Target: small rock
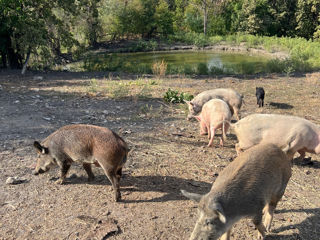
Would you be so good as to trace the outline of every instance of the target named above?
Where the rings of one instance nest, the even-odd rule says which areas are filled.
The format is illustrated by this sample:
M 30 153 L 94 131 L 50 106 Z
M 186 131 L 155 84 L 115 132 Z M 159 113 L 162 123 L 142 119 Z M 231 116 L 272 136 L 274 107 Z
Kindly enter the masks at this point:
M 43 76 L 35 76 L 34 75 L 33 80 L 43 80 Z
M 312 171 L 308 170 L 304 173 L 307 175 L 311 174 L 311 172 Z
M 102 111 L 102 113 L 106 114 L 110 113 L 106 110 Z
M 111 237 L 120 233 L 121 231 L 120 227 L 117 225 L 117 221 L 116 221 L 113 219 L 109 219 L 105 220 L 100 220 L 100 222 L 95 226 L 94 226 L 92 230 L 87 233 L 84 237 L 84 239 L 96 239 L 100 240 L 107 239 Z
M 123 132 L 125 134 L 131 134 L 132 132 L 130 129 Z
M 52 119 L 48 117 L 42 117 L 44 120 L 49 121 Z
M 27 179 L 22 179 L 18 177 L 9 177 L 8 179 L 7 177 L 6 184 L 10 185 L 19 184 L 27 181 L 25 180 Z
M 13 103 L 21 103 L 19 102 L 21 101 L 17 100 Z

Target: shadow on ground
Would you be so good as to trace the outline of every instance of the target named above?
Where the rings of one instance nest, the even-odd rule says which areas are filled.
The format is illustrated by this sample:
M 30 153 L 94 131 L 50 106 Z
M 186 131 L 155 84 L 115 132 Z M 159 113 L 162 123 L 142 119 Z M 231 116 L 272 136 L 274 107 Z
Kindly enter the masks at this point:
M 308 217 L 303 221 L 297 224 L 289 225 L 285 226 L 275 229 L 272 230 L 273 233 L 279 233 L 284 231 L 288 231 L 292 229 L 297 229 L 299 230 L 299 234 L 294 234 L 286 236 L 272 236 L 266 237 L 266 240 L 279 239 L 286 239 L 291 240 L 298 239 L 319 240 L 320 232 L 320 208 L 308 208 L 310 209 L 305 209 L 285 210 L 287 209 L 281 210 L 276 210 L 276 213 L 296 212 L 300 213 L 304 213 L 308 214 Z
M 212 184 L 210 183 L 199 181 L 170 176 L 138 176 L 124 175 L 120 181 L 121 191 L 122 193 L 127 192 L 153 192 L 166 193 L 163 196 L 150 199 L 129 200 L 125 200 L 124 196 L 122 202 L 127 203 L 159 202 L 162 202 L 178 200 L 188 200 L 180 194 L 180 190 L 183 189 L 187 191 L 202 194 L 209 192 Z M 100 175 L 96 176 L 94 180 L 90 182 L 87 181 L 87 177 L 82 176 L 78 177 L 73 175 L 71 177 L 67 178 L 65 184 L 79 184 L 102 185 L 111 185 L 109 181 L 105 175 Z M 51 178 L 52 183 L 59 178 L 53 177 L 55 178 Z
M 291 105 L 286 103 L 282 103 L 270 102 L 269 105 L 278 109 L 291 109 L 294 107 Z

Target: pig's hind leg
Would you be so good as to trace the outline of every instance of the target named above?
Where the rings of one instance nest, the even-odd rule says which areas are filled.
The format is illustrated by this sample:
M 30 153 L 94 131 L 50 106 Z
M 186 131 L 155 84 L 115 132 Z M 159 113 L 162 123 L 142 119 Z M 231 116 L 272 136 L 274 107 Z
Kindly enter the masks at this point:
M 210 140 L 207 146 L 209 147 L 213 145 L 213 141 L 215 133 L 215 129 L 216 131 L 215 127 L 210 127 L 210 131 L 209 129 L 208 134 L 210 134 Z
M 105 173 L 112 185 L 114 191 L 115 201 L 117 202 L 121 200 L 120 187 L 119 181 L 120 181 L 120 175 L 118 174 L 119 176 L 117 176 L 115 169 L 111 168 L 111 169 L 103 165 L 102 168 L 103 168 Z
M 206 125 L 202 120 L 200 123 L 200 135 L 206 135 L 208 132 L 208 130 Z
M 281 197 L 280 198 L 276 197 L 273 197 L 273 198 L 266 206 L 263 211 L 265 216 L 264 223 L 264 225 L 267 231 L 269 232 L 271 228 L 271 224 L 273 219 L 273 214 L 278 202 L 279 201 Z
M 95 177 L 92 171 L 91 164 L 89 163 L 83 163 L 83 167 L 85 170 L 88 176 L 88 180 L 89 182 L 94 180 Z

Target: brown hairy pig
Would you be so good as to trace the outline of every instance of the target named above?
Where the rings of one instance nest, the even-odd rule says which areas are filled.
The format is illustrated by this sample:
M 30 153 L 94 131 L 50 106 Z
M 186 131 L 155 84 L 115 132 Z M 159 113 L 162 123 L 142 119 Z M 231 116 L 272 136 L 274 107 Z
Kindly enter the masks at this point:
M 287 155 L 291 160 L 296 152 L 300 153 L 299 159 L 303 161 L 306 152 L 320 154 L 320 128 L 315 124 L 305 119 L 294 116 L 274 114 L 252 114 L 242 119 L 235 124 L 231 124 L 237 137 L 239 142 L 236 145 L 237 154 L 251 147 L 260 143 L 272 143 L 280 147 Z
M 106 175 L 112 184 L 113 189 L 115 193 L 115 200 L 119 201 L 121 197 L 119 186 L 119 182 L 122 174 L 122 168 L 126 161 L 129 149 L 126 143 L 122 138 L 112 131 L 106 128 L 92 125 L 75 124 L 62 127 L 50 135 L 40 143 L 37 141 L 34 142 L 34 146 L 38 152 L 38 157 L 36 167 L 34 171 L 35 175 L 48 171 L 51 166 L 58 165 L 61 170 L 61 174 L 60 179 L 55 183 L 63 184 L 72 162 L 77 162 L 82 163 L 83 167 L 88 175 L 89 182 L 95 178 L 91 168 L 91 163 L 102 167 Z
M 224 169 L 219 175 L 213 184 L 209 193 L 202 195 L 181 190 L 183 195 L 199 203 L 199 216 L 193 231 L 189 240 L 215 240 L 220 238 L 225 240 L 229 240 L 232 226 L 243 217 L 251 217 L 258 231 L 258 239 L 264 239 L 265 232 L 270 230 L 274 210 L 285 191 L 288 182 L 291 176 L 291 164 L 287 157 L 281 149 L 275 145 L 271 144 L 260 144 L 250 149 L 239 156 Z M 262 218 L 264 214 L 264 223 L 262 223 Z
M 209 90 L 202 92 L 195 97 L 192 101 L 184 101 L 188 104 L 189 112 L 187 119 L 189 120 L 194 116 L 201 112 L 203 105 L 207 102 L 212 99 L 220 99 L 226 102 L 228 105 L 230 109 L 232 116 L 234 113 L 236 117 L 239 121 L 240 119 L 240 112 L 239 112 L 243 102 L 243 96 L 238 93 L 235 90 L 231 89 L 220 88 L 216 89 Z
M 220 128 L 222 129 L 222 138 L 220 138 L 220 145 L 223 146 L 224 142 L 226 139 L 226 132 L 227 132 L 229 128 L 229 123 L 227 122 L 231 121 L 231 114 L 230 110 L 228 106 L 223 100 L 217 99 L 211 99 L 211 100 L 205 103 L 203 107 L 200 115 L 195 117 L 200 123 L 200 134 L 203 135 L 207 133 L 208 133 L 209 143 L 207 147 L 212 146 L 215 133 L 216 130 Z

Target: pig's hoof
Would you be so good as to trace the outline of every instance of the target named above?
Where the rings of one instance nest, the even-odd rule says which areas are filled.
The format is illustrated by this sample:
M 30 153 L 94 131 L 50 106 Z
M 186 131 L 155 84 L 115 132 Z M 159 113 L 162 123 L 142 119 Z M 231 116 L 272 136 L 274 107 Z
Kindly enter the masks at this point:
M 91 177 L 88 177 L 87 181 L 90 182 L 91 182 L 96 178 L 93 176 L 89 176 Z
M 55 184 L 60 185 L 64 184 L 64 180 L 62 179 L 57 179 L 59 180 L 55 181 Z
M 115 199 L 116 202 L 120 202 L 121 200 L 121 194 L 120 196 L 116 196 Z

